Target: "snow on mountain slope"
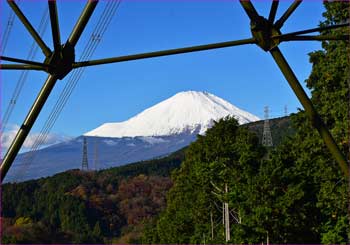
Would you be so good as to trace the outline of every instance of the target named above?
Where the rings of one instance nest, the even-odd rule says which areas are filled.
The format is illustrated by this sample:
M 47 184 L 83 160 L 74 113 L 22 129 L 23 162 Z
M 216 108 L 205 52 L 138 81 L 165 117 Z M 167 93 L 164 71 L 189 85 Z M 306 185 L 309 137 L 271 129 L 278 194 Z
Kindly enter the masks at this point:
M 259 118 L 251 114 L 236 107 L 230 103 L 212 94 L 205 92 L 187 91 L 178 93 L 171 97 L 147 109 L 126 121 L 114 123 L 106 123 L 95 129 L 84 134 L 86 136 L 113 137 L 157 136 L 161 136 L 185 133 L 185 132 L 192 133 L 199 130 L 199 134 L 204 134 L 206 130 L 212 126 L 213 120 L 218 120 L 228 115 L 232 115 L 242 124 L 254 121 L 260 120 Z

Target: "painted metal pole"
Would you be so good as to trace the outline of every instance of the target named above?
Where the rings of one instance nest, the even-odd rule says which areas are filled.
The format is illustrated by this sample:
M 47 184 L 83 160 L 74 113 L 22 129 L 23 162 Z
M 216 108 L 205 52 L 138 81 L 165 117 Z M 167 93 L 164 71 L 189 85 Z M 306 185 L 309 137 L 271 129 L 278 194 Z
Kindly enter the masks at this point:
M 137 54 L 110 58 L 96 60 L 86 61 L 79 62 L 73 63 L 73 68 L 77 68 L 82 67 L 97 65 L 112 63 L 122 62 L 134 60 L 150 58 L 157 57 L 166 56 L 185 53 L 208 50 L 235 46 L 247 44 L 254 44 L 256 43 L 254 38 L 248 38 L 250 39 L 245 39 L 218 43 L 194 46 L 182 48 L 174 49 L 144 53 Z
M 271 37 L 273 38 L 277 38 L 293 36 L 299 35 L 312 33 L 315 32 L 321 32 L 327 30 L 335 29 L 345 27 L 349 27 L 350 23 L 345 23 L 341 24 L 333 25 L 321 27 L 309 29 L 304 30 L 300 31 L 287 33 L 279 35 L 273 36 Z
M 12 143 L 3 159 L 2 163 L 0 167 L 1 183 L 4 179 L 7 173 L 25 140 L 31 129 L 40 112 L 44 105 L 56 82 L 57 78 L 53 75 L 49 75 L 42 88 L 30 110 L 21 127 L 17 133 Z
M 326 127 L 322 120 L 314 108 L 311 101 L 300 84 L 297 78 L 292 70 L 281 52 L 278 47 L 276 47 L 270 51 L 271 54 L 277 64 L 291 87 L 296 95 L 303 106 L 313 125 L 318 131 L 325 143 L 329 150 L 336 160 L 340 166 L 345 175 L 345 176 L 349 177 L 349 174 L 346 159 L 343 154 L 338 147 L 335 141 L 329 131 Z
M 278 30 L 279 29 L 283 26 L 285 22 L 296 9 L 300 4 L 303 1 L 299 0 L 297 0 L 293 2 L 291 6 L 287 9 L 280 19 L 276 21 L 275 26 Z
M 52 33 L 54 47 L 54 51 L 59 52 L 61 48 L 61 41 L 60 36 L 59 25 L 57 9 L 56 0 L 48 0 L 48 4 L 49 8 L 50 18 Z
M 293 36 L 281 37 L 280 40 L 281 42 L 294 41 L 318 41 L 335 40 L 349 40 L 349 35 L 340 35 L 336 36 L 332 35 L 322 35 L 310 36 L 306 36 L 302 35 L 304 36 Z
M 84 9 L 75 26 L 72 32 L 67 41 L 70 45 L 75 46 L 77 43 L 90 18 L 92 14 L 98 3 L 98 0 L 89 0 Z
M 43 71 L 47 69 L 43 66 L 34 65 L 20 64 L 0 64 L 0 70 L 43 70 Z
M 45 56 L 47 57 L 51 55 L 51 51 L 41 38 L 29 21 L 22 12 L 17 5 L 14 0 L 7 0 L 8 3 L 18 17 L 29 32 L 40 47 L 42 50 Z
M 270 23 L 274 23 L 275 18 L 277 11 L 278 6 L 279 4 L 279 0 L 272 0 L 272 3 L 268 19 Z
M 240 0 L 240 3 L 248 16 L 249 16 L 250 20 L 253 21 L 257 19 L 259 15 L 258 14 L 252 3 L 251 4 L 250 0 Z
M 10 57 L 4 56 L 0 56 L 0 60 L 4 60 L 12 62 L 16 62 L 20 63 L 33 65 L 45 67 L 50 67 L 50 65 L 38 62 L 32 61 L 21 59 Z

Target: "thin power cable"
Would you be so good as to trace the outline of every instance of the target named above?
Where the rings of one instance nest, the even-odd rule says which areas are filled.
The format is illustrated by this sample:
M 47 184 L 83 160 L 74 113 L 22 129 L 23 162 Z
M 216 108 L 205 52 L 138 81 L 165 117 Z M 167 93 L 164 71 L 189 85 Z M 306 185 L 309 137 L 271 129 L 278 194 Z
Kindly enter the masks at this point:
M 62 97 L 58 101 L 53 111 L 50 115 L 49 119 L 46 121 L 48 122 L 42 131 L 44 137 L 45 134 L 47 130 L 46 128 L 50 128 L 50 125 L 54 122 L 61 110 L 71 93 L 75 86 L 77 81 L 79 80 L 82 74 L 83 70 L 81 70 L 76 72 L 71 76 L 62 93 L 61 92 Z M 90 40 L 90 41 L 84 50 L 83 54 L 81 58 L 82 59 L 87 58 L 85 57 L 90 57 L 92 54 L 93 49 L 96 48 L 97 45 L 100 39 L 100 38 L 97 39 L 95 38 L 98 34 L 100 37 L 101 33 L 100 31 L 95 31 Z M 110 9 L 108 5 L 105 9 Z M 96 26 L 100 28 L 101 25 Z M 103 16 L 107 16 L 105 15 L 103 14 Z
M 7 24 L 5 28 L 3 36 L 1 42 L 0 40 L 1 46 L 0 53 L 3 55 L 5 52 L 10 35 L 13 28 L 13 26 L 15 18 L 15 14 L 12 10 L 8 18 Z M 18 3 L 21 1 L 19 0 L 16 2 Z
M 26 171 L 35 157 L 35 153 L 46 140 L 48 134 L 52 128 L 61 112 L 68 100 L 77 83 L 81 77 L 85 68 L 80 68 L 73 71 L 70 76 L 54 107 L 46 121 L 44 126 L 32 145 L 31 150 L 27 153 L 25 158 L 21 165 L 22 165 L 15 179 L 16 181 L 19 177 L 23 176 Z M 103 12 L 98 22 L 95 27 L 93 32 L 87 44 L 84 49 L 82 54 L 79 60 L 83 60 L 90 59 L 97 47 L 105 32 L 121 2 L 121 0 L 117 1 L 111 1 L 107 3 Z
M 29 70 L 24 70 L 26 71 L 22 71 L 20 76 L 16 84 L 16 86 L 8 105 L 4 114 L 1 125 L 0 131 L 2 131 L 3 132 L 7 125 L 13 111 L 16 105 L 16 103 L 21 93 L 23 87 L 26 81 L 28 76 Z M 43 36 L 47 28 L 49 14 L 48 13 L 47 7 L 46 7 L 42 15 L 40 23 L 38 28 L 38 32 L 40 36 Z M 36 55 L 39 48 L 36 43 L 37 42 L 33 41 L 29 52 L 27 56 L 27 60 L 33 60 Z

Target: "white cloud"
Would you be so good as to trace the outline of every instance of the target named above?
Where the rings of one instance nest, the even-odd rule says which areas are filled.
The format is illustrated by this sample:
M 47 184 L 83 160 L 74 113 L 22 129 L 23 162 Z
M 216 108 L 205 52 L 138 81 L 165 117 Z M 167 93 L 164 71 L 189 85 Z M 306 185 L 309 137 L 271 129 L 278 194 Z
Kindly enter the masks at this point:
M 16 135 L 20 127 L 17 125 L 11 125 L 6 128 L 5 127 L 5 131 L 1 133 L 1 145 L 2 151 L 6 151 L 8 149 Z M 58 143 L 69 140 L 72 138 L 65 136 L 52 133 L 50 133 L 46 135 L 46 136 L 41 147 L 50 145 Z M 22 150 L 28 150 L 33 146 L 34 142 L 38 140 L 38 137 L 41 135 L 38 133 L 32 133 L 27 136 L 27 137 L 22 147 Z
M 113 146 L 117 144 L 118 143 L 112 140 L 104 140 L 103 142 L 108 145 L 111 146 Z
M 168 142 L 169 141 L 161 138 L 158 138 L 149 136 L 145 137 L 141 137 L 141 141 L 142 140 L 145 142 L 154 145 L 152 144 L 156 144 Z

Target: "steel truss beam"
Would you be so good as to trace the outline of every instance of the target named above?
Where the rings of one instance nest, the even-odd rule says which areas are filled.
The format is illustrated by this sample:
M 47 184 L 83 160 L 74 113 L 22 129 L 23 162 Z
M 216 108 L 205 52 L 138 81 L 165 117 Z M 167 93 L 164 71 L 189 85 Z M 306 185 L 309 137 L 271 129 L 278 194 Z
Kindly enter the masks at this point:
M 290 41 L 319 41 L 336 40 L 349 40 L 349 35 L 333 36 L 335 35 L 316 35 L 314 36 L 281 36 L 280 38 L 281 42 Z
M 270 51 L 270 52 L 275 61 L 292 89 L 303 106 L 312 124 L 318 131 L 325 143 L 331 153 L 339 164 L 342 170 L 347 177 L 349 174 L 346 160 L 329 131 L 318 114 L 313 105 L 311 101 L 300 84 L 297 78 L 292 70 L 281 52 L 278 47 L 277 47 Z
M 41 110 L 45 103 L 57 80 L 56 76 L 49 75 L 48 77 L 30 110 L 21 127 L 17 133 L 4 158 L 0 167 L 1 181 L 4 179 L 7 173 L 18 153 L 23 144 L 33 125 Z
M 50 18 L 52 33 L 54 48 L 55 52 L 60 52 L 61 47 L 61 43 L 59 27 L 58 15 L 57 11 L 56 0 L 48 0 L 48 4 L 49 8 Z
M 73 30 L 67 41 L 66 46 L 69 42 L 70 45 L 75 46 L 77 43 L 91 16 L 93 12 L 97 5 L 98 1 L 99 0 L 89 0 L 84 9 Z
M 321 31 L 336 29 L 344 27 L 349 27 L 350 23 L 342 23 L 344 24 L 340 24 L 334 25 L 321 27 L 309 29 L 301 31 L 287 33 L 279 35 L 272 36 L 272 38 L 277 38 L 290 36 L 294 36 L 299 35 L 312 33 L 317 32 L 323 32 Z
M 0 70 L 39 70 L 44 71 L 47 69 L 43 66 L 34 65 L 20 64 L 0 64 Z
M 273 23 L 274 22 L 277 11 L 278 5 L 279 5 L 279 1 L 277 0 L 273 0 L 272 3 L 268 19 L 270 23 Z
M 250 39 L 245 39 L 218 43 L 202 45 L 182 48 L 174 49 L 145 53 L 130 55 L 116 57 L 104 59 L 95 60 L 79 62 L 73 63 L 73 68 L 77 68 L 82 67 L 97 65 L 112 63 L 122 62 L 134 60 L 150 58 L 180 54 L 208 50 L 221 48 L 230 47 L 246 44 L 254 44 L 256 43 L 254 38 L 248 38 Z
M 276 21 L 275 26 L 278 30 L 279 29 L 283 26 L 285 22 L 291 15 L 301 3 L 303 1 L 301 0 L 297 0 L 293 2 L 293 3 L 286 11 L 279 20 Z M 247 0 L 249 1 L 251 0 Z
M 33 65 L 38 66 L 45 68 L 50 67 L 50 65 L 48 64 L 46 64 L 38 62 L 32 61 L 21 59 L 10 57 L 4 56 L 0 56 L 0 60 L 4 60 L 12 62 L 16 62 L 20 63 Z

